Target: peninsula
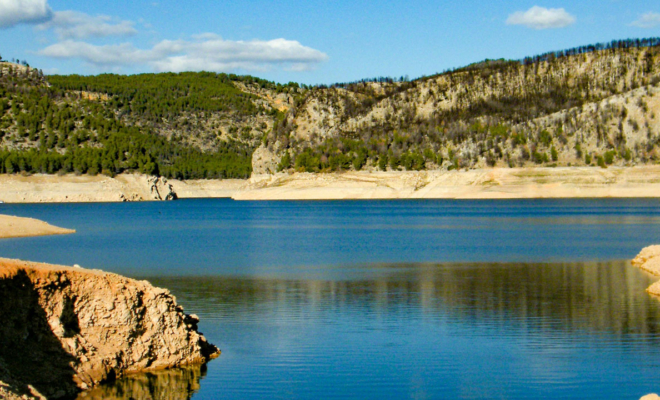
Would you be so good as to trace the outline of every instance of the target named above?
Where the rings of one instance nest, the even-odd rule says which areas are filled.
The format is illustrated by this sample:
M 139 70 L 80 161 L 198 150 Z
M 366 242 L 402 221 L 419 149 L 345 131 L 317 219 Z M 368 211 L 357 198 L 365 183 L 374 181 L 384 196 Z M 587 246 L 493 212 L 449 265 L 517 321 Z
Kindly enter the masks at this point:
M 57 227 L 36 219 L 4 215 L 0 215 L 0 239 L 22 237 L 68 234 L 75 233 L 75 230 Z

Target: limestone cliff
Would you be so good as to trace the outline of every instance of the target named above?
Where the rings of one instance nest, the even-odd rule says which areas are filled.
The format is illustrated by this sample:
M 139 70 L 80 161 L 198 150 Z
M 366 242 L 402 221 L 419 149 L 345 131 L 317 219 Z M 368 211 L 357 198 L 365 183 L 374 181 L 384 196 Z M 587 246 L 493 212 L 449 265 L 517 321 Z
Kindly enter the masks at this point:
M 49 398 L 60 398 L 128 373 L 205 362 L 219 354 L 219 350 L 208 342 L 197 330 L 198 317 L 186 314 L 167 290 L 154 287 L 146 281 L 138 281 L 102 271 L 0 259 L 0 318 L 3 322 L 0 329 L 0 397 L 4 391 L 34 396 L 43 395 Z

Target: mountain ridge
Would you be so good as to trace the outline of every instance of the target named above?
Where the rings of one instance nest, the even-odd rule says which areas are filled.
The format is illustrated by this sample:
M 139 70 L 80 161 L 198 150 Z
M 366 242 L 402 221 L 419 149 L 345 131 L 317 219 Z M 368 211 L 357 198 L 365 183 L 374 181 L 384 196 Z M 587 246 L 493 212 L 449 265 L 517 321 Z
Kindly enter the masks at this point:
M 660 139 L 658 89 L 660 82 L 660 38 L 622 40 L 548 53 L 519 60 L 488 60 L 414 80 L 381 78 L 329 85 L 308 86 L 291 83 L 284 85 L 249 76 L 200 72 L 124 75 L 104 74 L 96 76 L 44 76 L 34 69 L 3 63 L 0 78 L 0 173 L 43 173 L 116 174 L 133 171 L 179 179 L 238 178 L 281 171 L 306 172 L 437 170 L 507 167 L 597 165 L 637 165 L 657 162 Z

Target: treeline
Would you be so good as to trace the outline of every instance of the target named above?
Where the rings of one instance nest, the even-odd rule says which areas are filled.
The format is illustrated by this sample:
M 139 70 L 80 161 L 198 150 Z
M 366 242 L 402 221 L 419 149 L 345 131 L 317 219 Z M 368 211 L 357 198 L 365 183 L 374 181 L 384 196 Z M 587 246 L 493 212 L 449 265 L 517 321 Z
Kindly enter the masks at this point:
M 125 172 L 140 172 L 145 174 L 156 175 L 179 179 L 201 179 L 248 178 L 251 172 L 251 150 L 235 144 L 228 144 L 214 153 L 204 153 L 195 149 L 168 142 L 160 136 L 139 133 L 133 127 L 126 131 L 112 133 L 99 143 L 102 147 L 78 147 L 70 146 L 61 151 L 53 151 L 42 147 L 25 150 L 0 150 L 0 173 L 70 173 L 95 175 L 100 173 L 111 176 Z
M 164 119 L 172 119 L 185 113 L 208 112 L 235 112 L 245 115 L 252 115 L 261 111 L 253 102 L 255 97 L 236 88 L 228 75 L 211 73 L 164 73 L 160 74 L 119 75 L 111 74 L 104 74 L 96 76 L 82 76 L 78 75 L 62 76 L 49 76 L 48 81 L 56 88 L 61 90 L 62 94 L 73 91 L 99 93 L 111 96 L 105 106 L 111 109 L 116 109 L 122 115 L 129 115 L 153 122 L 160 122 Z
M 429 148 L 422 151 L 416 148 L 409 147 L 404 151 L 397 151 L 393 148 L 389 148 L 381 141 L 373 140 L 366 144 L 362 141 L 343 138 L 329 138 L 319 145 L 312 148 L 306 148 L 292 156 L 288 151 L 284 154 L 278 166 L 279 172 L 293 167 L 296 171 L 307 172 L 329 172 L 351 170 L 360 171 L 370 160 L 373 165 L 377 165 L 379 169 L 385 171 L 388 167 L 395 170 L 400 168 L 411 171 L 419 171 L 427 169 L 427 162 L 437 166 L 443 164 L 443 158 L 441 154 L 437 154 Z
M 119 109 L 100 102 L 72 98 L 61 88 L 51 88 L 38 84 L 38 78 L 29 73 L 6 73 L 0 76 L 0 141 L 11 144 L 0 151 L 0 173 L 67 173 L 116 175 L 123 172 L 132 171 L 183 179 L 212 178 L 245 178 L 250 175 L 252 146 L 236 141 L 220 141 L 213 152 L 203 152 L 195 147 L 187 146 L 176 135 L 169 139 L 156 134 L 148 127 L 137 125 L 128 125 L 116 116 Z M 133 98 L 142 97 L 138 92 Z
M 650 38 L 644 38 L 620 40 L 614 40 L 610 42 L 581 46 L 565 50 L 549 52 L 540 55 L 524 58 L 521 62 L 526 65 L 536 63 L 553 60 L 553 59 L 569 57 L 582 54 L 591 53 L 604 50 L 618 50 L 635 48 L 654 47 L 660 46 L 660 37 L 654 37 Z
M 614 40 L 610 42 L 585 45 L 563 50 L 547 52 L 539 55 L 526 57 L 519 60 L 514 60 L 498 59 L 494 60 L 488 59 L 462 67 L 448 69 L 440 73 L 417 78 L 423 80 L 451 73 L 475 70 L 486 68 L 507 68 L 514 64 L 520 64 L 527 65 L 556 59 L 605 50 L 614 50 L 660 46 L 660 37 L 653 37 L 649 38 L 643 38 L 620 40 Z M 349 82 L 334 83 L 328 85 L 320 84 L 310 87 L 316 89 L 341 88 L 349 90 L 353 90 L 368 83 L 390 84 L 399 83 L 410 82 L 411 80 L 407 75 L 399 77 L 383 77 L 367 78 Z

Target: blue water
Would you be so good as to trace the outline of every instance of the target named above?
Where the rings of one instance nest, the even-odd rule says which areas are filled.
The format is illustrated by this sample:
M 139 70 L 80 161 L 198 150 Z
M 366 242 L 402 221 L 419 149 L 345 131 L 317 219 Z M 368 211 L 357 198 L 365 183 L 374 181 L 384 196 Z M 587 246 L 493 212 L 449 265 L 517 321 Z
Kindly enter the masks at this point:
M 249 202 L 225 200 L 189 200 L 167 203 L 0 205 L 0 213 L 32 217 L 77 230 L 75 235 L 0 240 L 0 256 L 99 268 L 141 278 L 170 289 L 187 311 L 201 316 L 200 330 L 224 352 L 207 366 L 133 376 L 85 393 L 80 398 L 309 399 L 327 398 L 498 399 L 634 399 L 660 389 L 660 302 L 643 291 L 655 280 L 627 263 L 645 245 L 660 243 L 660 201 L 641 199 L 585 200 Z
M 43 219 L 53 224 L 76 229 L 78 234 L 70 236 L 7 240 L 0 242 L 0 254 L 9 257 L 28 257 L 35 260 L 95 267 L 132 275 L 228 275 L 297 274 L 300 266 L 305 273 L 312 267 L 400 262 L 517 262 L 584 261 L 630 259 L 644 246 L 660 242 L 660 201 L 643 199 L 454 201 L 450 200 L 394 201 L 244 202 L 222 199 L 171 202 L 115 204 L 1 204 L 0 213 Z

